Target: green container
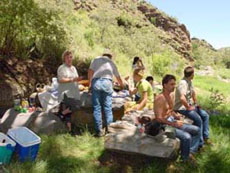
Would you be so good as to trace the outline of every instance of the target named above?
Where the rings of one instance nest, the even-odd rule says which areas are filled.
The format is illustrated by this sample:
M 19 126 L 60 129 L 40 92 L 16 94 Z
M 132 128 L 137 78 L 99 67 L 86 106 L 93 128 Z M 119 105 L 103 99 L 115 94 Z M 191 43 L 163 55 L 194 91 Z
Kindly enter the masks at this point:
M 10 163 L 11 158 L 15 148 L 16 143 L 14 141 L 4 134 L 0 132 L 0 164 L 6 164 Z

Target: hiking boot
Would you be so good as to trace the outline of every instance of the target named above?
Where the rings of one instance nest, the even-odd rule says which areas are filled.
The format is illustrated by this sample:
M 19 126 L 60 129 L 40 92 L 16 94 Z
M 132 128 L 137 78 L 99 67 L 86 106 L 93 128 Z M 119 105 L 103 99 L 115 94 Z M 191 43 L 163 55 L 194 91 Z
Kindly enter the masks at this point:
M 198 148 L 198 153 L 204 152 L 205 151 L 205 147 L 203 146 L 202 146 Z
M 194 155 L 190 153 L 189 156 L 190 157 L 186 160 L 182 160 L 182 163 L 186 163 L 187 165 L 187 163 L 192 165 L 195 166 L 197 165 L 197 162 L 194 156 L 192 156 Z
M 71 130 L 71 131 L 68 132 L 70 135 L 74 137 L 75 136 L 75 132 Z
M 193 156 L 194 155 L 190 153 L 189 155 L 189 159 L 187 161 L 193 165 L 194 166 L 198 165 L 197 164 L 196 158 Z
M 204 144 L 208 145 L 212 145 L 213 144 L 209 138 L 205 138 L 204 140 Z
M 99 131 L 99 132 L 95 134 L 95 137 L 103 137 L 104 135 L 103 131 Z

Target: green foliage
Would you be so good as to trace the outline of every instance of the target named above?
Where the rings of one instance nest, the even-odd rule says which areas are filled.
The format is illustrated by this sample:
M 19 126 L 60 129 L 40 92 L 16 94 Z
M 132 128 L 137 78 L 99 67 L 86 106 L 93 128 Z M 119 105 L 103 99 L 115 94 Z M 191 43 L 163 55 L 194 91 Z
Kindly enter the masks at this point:
M 151 23 L 155 25 L 156 25 L 156 17 L 151 17 L 150 20 Z
M 167 73 L 176 75 L 176 76 L 181 74 L 184 63 L 182 59 L 181 61 L 181 58 L 174 55 L 169 51 L 166 51 L 160 54 L 153 54 L 151 62 L 148 64 L 150 64 L 149 68 L 151 69 L 151 74 L 156 75 L 156 74 L 161 77 L 162 77 Z
M 31 52 L 35 47 L 45 56 L 54 56 L 61 53 L 64 49 L 63 43 L 65 40 L 65 32 L 60 24 L 58 14 L 56 11 L 49 11 L 45 9 L 40 8 L 33 0 L 22 0 L 18 1 L 10 0 L 2 0 L 0 3 L 0 25 L 1 29 L 0 36 L 1 39 L 0 44 L 1 53 L 7 55 L 15 55 L 26 58 Z
M 126 28 L 131 26 L 132 24 L 132 22 L 130 18 L 128 17 L 126 16 L 128 15 L 123 15 L 116 17 L 116 18 L 118 26 L 122 26 L 126 27 Z
M 209 100 L 210 110 L 214 110 L 221 105 L 225 103 L 226 99 L 224 95 L 219 90 L 212 88 L 208 91 L 210 91 L 210 95 Z

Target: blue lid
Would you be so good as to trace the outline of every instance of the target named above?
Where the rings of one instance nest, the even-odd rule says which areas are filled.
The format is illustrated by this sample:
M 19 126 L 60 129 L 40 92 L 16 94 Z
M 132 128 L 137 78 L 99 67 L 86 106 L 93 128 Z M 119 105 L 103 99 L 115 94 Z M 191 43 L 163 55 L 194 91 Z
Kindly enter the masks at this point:
M 25 127 L 16 127 L 18 128 L 9 129 L 7 133 L 8 135 L 9 136 L 16 142 L 21 145 L 21 146 L 26 147 L 38 144 L 41 142 L 41 138 L 34 133 L 34 132 L 29 129 Z

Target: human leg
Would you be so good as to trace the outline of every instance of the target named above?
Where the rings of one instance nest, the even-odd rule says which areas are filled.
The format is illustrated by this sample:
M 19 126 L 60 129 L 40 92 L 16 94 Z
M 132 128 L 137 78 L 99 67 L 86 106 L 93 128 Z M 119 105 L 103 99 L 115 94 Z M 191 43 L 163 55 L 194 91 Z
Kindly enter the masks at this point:
M 209 116 L 207 112 L 205 110 L 201 109 L 196 109 L 197 112 L 200 116 L 203 122 L 203 135 L 204 139 L 208 139 L 209 137 Z
M 101 101 L 101 91 L 96 89 L 93 85 L 92 87 L 92 98 L 93 110 L 93 114 L 94 120 L 95 130 L 97 134 L 101 132 L 102 128 L 102 121 L 101 106 L 100 99 Z
M 202 147 L 204 143 L 203 134 L 203 122 L 200 116 L 195 110 L 191 111 L 185 110 L 179 110 L 178 112 L 184 115 L 190 119 L 193 120 L 193 125 L 194 125 L 200 128 L 200 141 L 199 146 Z
M 178 128 L 176 128 L 176 137 L 180 139 L 180 144 L 181 156 L 182 160 L 186 161 L 187 160 L 189 159 L 190 150 L 191 142 L 192 139 L 190 134 Z
M 200 142 L 200 137 L 201 133 L 199 127 L 193 125 L 187 124 L 183 124 L 183 125 L 180 129 L 190 134 L 192 138 L 190 149 L 190 152 L 193 153 L 197 152 Z

